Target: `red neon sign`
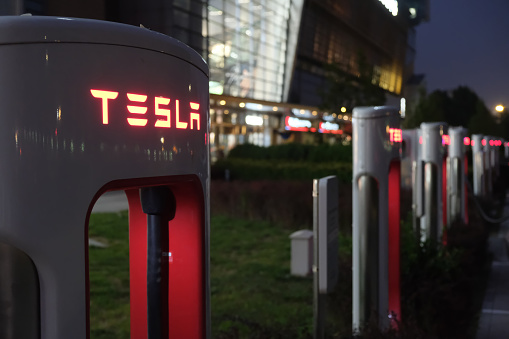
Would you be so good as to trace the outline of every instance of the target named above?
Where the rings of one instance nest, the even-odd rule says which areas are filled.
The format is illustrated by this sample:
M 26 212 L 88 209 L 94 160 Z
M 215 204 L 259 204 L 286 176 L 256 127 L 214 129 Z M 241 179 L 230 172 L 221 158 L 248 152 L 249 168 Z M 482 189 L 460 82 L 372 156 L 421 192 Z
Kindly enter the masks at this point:
M 482 139 L 482 143 L 481 141 L 482 146 L 486 146 L 486 140 L 484 139 Z
M 126 107 L 129 115 L 125 118 L 130 126 L 137 126 L 142 127 L 148 124 L 147 114 L 149 110 L 146 105 L 148 96 L 143 94 L 126 93 L 129 103 Z M 194 129 L 201 130 L 200 122 L 199 103 L 193 102 L 189 102 L 189 122 L 183 120 L 180 110 L 180 101 L 176 99 L 173 106 L 175 114 L 176 129 Z M 172 103 L 170 98 L 160 96 L 154 98 L 154 108 L 153 112 L 157 119 L 154 124 L 155 127 L 162 128 L 171 128 L 171 119 L 172 109 L 168 106 Z M 109 100 L 113 100 L 117 99 L 119 92 L 94 89 L 89 90 L 93 97 L 101 99 L 102 107 L 102 121 L 104 125 L 109 124 L 109 109 L 110 104 Z
M 320 122 L 319 125 L 319 132 L 322 133 L 341 134 L 343 134 L 343 131 L 340 129 L 339 124 L 327 122 Z
M 312 126 L 311 121 L 307 120 L 305 120 L 294 117 L 287 116 L 285 119 L 285 128 L 286 130 L 299 131 L 308 132 Z
M 471 142 L 469 137 L 464 137 L 463 142 L 464 140 L 464 145 L 468 146 L 469 144 L 470 146 L 470 142 Z
M 490 146 L 494 146 L 494 140 L 489 140 L 489 144 Z
M 391 142 L 402 142 L 402 131 L 401 129 L 393 128 L 389 128 L 389 134 L 390 138 L 389 138 Z

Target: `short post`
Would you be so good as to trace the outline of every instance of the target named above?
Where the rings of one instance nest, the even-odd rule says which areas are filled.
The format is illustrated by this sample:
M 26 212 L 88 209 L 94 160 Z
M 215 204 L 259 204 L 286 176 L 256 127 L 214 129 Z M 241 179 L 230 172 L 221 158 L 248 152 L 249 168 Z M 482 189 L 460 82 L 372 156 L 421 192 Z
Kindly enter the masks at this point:
M 314 339 L 324 339 L 325 330 L 325 300 L 326 294 L 332 292 L 337 283 L 338 279 L 338 238 L 339 230 L 338 181 L 336 176 L 330 176 L 323 178 L 313 180 L 313 200 L 314 220 L 313 224 L 314 242 L 314 265 L 313 269 L 314 295 Z

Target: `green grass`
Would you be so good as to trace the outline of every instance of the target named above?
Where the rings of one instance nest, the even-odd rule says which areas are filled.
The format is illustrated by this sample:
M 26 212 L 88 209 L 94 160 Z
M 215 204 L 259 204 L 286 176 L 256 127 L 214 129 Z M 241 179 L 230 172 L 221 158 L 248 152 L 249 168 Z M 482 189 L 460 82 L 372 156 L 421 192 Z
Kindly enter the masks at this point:
M 127 212 L 122 212 L 118 214 L 108 213 L 91 214 L 89 225 L 89 237 L 107 244 L 108 248 L 89 247 L 90 306 L 91 339 L 129 338 L 130 333 L 129 324 L 129 268 L 128 221 Z
M 297 278 L 290 275 L 290 247 L 289 232 L 265 222 L 249 221 L 214 216 L 211 223 L 211 291 L 213 335 L 217 338 L 277 337 L 284 332 L 288 338 L 298 338 L 310 331 L 312 323 L 312 278 Z
M 290 276 L 290 248 L 289 231 L 266 222 L 248 221 L 223 217 L 213 217 L 211 221 L 211 285 L 212 331 L 214 338 L 300 338 L 307 337 L 312 327 L 312 278 L 298 278 Z M 108 338 L 129 338 L 129 301 L 128 224 L 127 211 L 117 214 L 92 214 L 89 225 L 89 236 L 109 245 L 105 248 L 91 247 L 89 251 L 90 273 L 90 296 L 91 338 L 97 339 Z

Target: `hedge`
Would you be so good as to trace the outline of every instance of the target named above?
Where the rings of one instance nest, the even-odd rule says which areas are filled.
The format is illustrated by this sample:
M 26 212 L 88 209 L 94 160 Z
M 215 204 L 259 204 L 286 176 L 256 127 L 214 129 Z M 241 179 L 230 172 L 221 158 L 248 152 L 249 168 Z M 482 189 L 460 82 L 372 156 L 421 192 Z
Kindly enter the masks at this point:
M 352 178 L 352 164 L 343 162 L 314 163 L 304 162 L 278 161 L 228 158 L 224 160 L 219 161 L 212 166 L 212 179 L 219 179 L 250 180 L 261 180 L 265 179 L 278 180 L 284 179 L 287 180 L 310 180 L 336 174 L 340 182 L 351 182 Z

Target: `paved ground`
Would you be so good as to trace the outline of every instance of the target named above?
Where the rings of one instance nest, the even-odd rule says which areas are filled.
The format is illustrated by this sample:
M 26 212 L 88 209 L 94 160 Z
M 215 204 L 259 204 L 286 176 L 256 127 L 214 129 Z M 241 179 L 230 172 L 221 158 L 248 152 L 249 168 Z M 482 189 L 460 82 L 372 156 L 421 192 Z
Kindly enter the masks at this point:
M 108 192 L 104 194 L 98 199 L 93 208 L 92 213 L 105 212 L 117 212 L 125 210 L 128 210 L 127 198 L 124 191 L 111 191 L 113 192 Z
M 92 213 L 115 212 L 123 211 L 128 209 L 128 205 L 127 198 L 124 191 L 112 191 L 104 194 L 97 200 L 92 210 Z M 108 246 L 95 239 L 89 237 L 89 246 L 98 247 L 106 247 Z
M 494 339 L 509 338 L 509 258 L 508 254 L 509 236 L 509 221 L 501 224 L 499 233 L 492 236 L 489 240 L 489 246 L 490 250 L 494 255 L 488 284 L 485 296 L 477 335 L 477 339 Z M 504 211 L 504 215 L 509 215 L 509 204 L 507 204 Z M 509 195 L 505 200 L 509 202 Z

